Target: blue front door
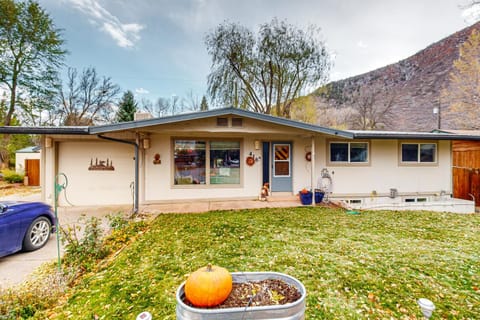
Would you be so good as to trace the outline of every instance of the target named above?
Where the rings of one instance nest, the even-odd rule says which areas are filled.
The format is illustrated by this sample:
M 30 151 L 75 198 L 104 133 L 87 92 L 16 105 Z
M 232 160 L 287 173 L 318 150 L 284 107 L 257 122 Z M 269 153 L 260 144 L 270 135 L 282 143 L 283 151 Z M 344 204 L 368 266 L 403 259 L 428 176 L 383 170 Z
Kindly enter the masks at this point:
M 290 142 L 272 142 L 272 172 L 271 179 L 272 183 L 271 187 L 271 191 L 276 192 L 292 192 L 292 152 L 291 148 L 292 146 Z

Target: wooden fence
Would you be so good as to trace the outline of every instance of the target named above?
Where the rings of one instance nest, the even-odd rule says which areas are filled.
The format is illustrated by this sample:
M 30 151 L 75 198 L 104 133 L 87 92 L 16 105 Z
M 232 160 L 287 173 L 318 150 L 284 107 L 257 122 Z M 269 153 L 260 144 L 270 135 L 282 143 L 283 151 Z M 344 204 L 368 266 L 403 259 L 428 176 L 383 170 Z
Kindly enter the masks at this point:
M 452 144 L 453 157 L 452 162 L 453 194 L 454 198 L 466 199 L 470 200 L 475 199 L 476 205 L 480 206 L 480 142 L 474 141 L 453 141 Z

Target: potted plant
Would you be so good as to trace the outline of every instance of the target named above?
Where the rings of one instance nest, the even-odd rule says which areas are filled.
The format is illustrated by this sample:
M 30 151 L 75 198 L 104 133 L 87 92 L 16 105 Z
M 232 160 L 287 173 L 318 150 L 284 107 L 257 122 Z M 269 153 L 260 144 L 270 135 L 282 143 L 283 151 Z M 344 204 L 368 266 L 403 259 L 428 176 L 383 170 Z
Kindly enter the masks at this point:
M 308 205 L 312 204 L 312 199 L 313 195 L 311 191 L 305 188 L 304 188 L 299 192 L 300 198 L 300 200 L 303 205 Z
M 297 296 L 295 301 L 282 304 L 263 305 L 259 306 L 252 302 L 256 296 L 261 295 L 258 291 L 249 298 L 246 303 L 232 306 L 211 306 L 209 302 L 218 298 L 217 291 L 213 290 L 211 286 L 218 286 L 221 288 L 229 287 L 227 278 L 224 271 L 220 267 L 213 266 L 215 271 L 208 271 L 204 268 L 201 268 L 202 275 L 196 279 L 202 279 L 202 283 L 198 283 L 199 287 L 192 289 L 191 284 L 188 286 L 189 279 L 180 285 L 176 293 L 176 320 L 200 319 L 204 320 L 223 319 L 235 320 L 252 319 L 269 319 L 300 320 L 305 318 L 306 298 L 306 292 L 305 288 L 301 282 L 294 278 L 285 274 L 273 272 L 231 272 L 231 279 L 234 288 L 229 295 L 227 302 L 235 293 L 235 285 L 255 286 L 257 282 L 273 281 L 277 281 L 281 282 L 297 291 Z M 187 299 L 187 295 L 192 296 L 195 301 L 197 297 L 200 297 L 199 306 L 196 306 Z M 200 294 L 191 291 L 198 289 Z M 216 274 L 206 274 L 206 272 L 213 272 Z M 214 293 L 210 298 L 208 292 Z M 274 290 L 273 295 L 278 295 Z M 219 302 L 222 298 L 214 303 Z
M 314 192 L 314 199 L 316 204 L 321 203 L 323 200 L 325 193 L 323 190 L 324 189 L 315 189 Z

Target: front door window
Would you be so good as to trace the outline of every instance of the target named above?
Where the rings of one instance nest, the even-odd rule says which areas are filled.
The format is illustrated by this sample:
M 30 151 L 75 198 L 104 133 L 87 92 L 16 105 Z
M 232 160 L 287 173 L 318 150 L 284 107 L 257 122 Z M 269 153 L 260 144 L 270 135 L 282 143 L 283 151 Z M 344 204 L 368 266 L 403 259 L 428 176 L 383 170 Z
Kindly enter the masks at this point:
M 290 144 L 274 144 L 274 177 L 290 177 Z

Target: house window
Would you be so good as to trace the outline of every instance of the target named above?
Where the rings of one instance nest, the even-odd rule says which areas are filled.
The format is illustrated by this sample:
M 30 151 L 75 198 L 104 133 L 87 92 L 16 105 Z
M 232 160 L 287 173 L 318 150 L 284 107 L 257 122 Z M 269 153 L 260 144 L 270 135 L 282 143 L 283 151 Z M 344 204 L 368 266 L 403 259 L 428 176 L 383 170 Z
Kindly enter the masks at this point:
M 224 141 L 216 140 L 212 141 L 198 140 L 186 140 L 180 139 L 174 141 L 174 185 L 205 185 L 236 184 L 240 184 L 240 141 Z
M 368 142 L 331 142 L 329 151 L 331 163 L 368 163 Z
M 205 180 L 206 146 L 206 142 L 198 140 L 176 140 L 174 143 L 174 184 L 177 185 L 205 184 Z
M 290 145 L 288 144 L 274 144 L 274 177 L 290 177 L 290 166 L 291 168 L 290 162 L 291 158 Z
M 436 152 L 437 148 L 435 143 L 401 143 L 401 162 L 406 163 L 432 163 L 436 162 Z
M 240 184 L 240 141 L 210 141 L 210 184 Z

